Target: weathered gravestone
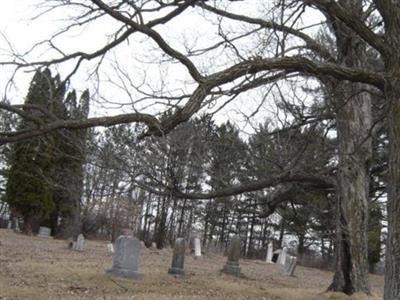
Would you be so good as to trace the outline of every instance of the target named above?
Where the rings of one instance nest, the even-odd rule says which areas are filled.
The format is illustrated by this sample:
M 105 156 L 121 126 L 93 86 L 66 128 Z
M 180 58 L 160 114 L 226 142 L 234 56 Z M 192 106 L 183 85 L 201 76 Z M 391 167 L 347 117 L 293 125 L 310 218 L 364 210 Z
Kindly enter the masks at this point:
M 278 259 L 277 263 L 283 265 L 285 264 L 287 253 L 287 247 L 284 247 L 280 253 Z
M 241 250 L 241 241 L 239 236 L 234 236 L 231 241 L 230 248 L 229 246 L 228 253 L 228 258 L 226 263 L 223 268 L 223 272 L 229 274 L 236 276 L 240 276 L 240 272 L 241 270 L 239 265 L 239 261 Z
M 195 258 L 201 257 L 201 243 L 200 238 L 196 237 L 194 239 L 194 246 Z
M 267 252 L 266 261 L 268 263 L 273 263 L 272 259 L 273 255 L 273 246 L 271 242 L 269 243 L 268 244 Z
M 7 229 L 12 229 L 12 221 L 10 220 L 8 220 Z
M 78 251 L 83 251 L 84 249 L 84 238 L 83 234 L 79 234 L 76 241 L 73 242 L 73 244 L 72 249 Z
M 39 229 L 39 232 L 37 236 L 39 237 L 46 238 L 50 238 L 51 236 L 51 230 L 50 228 L 41 226 Z
M 142 276 L 142 274 L 138 272 L 138 262 L 140 246 L 140 241 L 132 236 L 119 236 L 115 242 L 115 253 L 113 257 L 113 264 L 111 269 L 106 270 L 106 273 L 117 276 L 124 277 L 133 278 L 137 278 Z
M 185 242 L 184 238 L 177 238 L 175 242 L 173 253 L 172 264 L 168 271 L 169 274 L 184 275 L 184 268 L 185 246 Z
M 294 276 L 294 272 L 297 264 L 297 258 L 293 256 L 287 255 L 284 266 L 283 267 L 284 273 L 285 275 Z

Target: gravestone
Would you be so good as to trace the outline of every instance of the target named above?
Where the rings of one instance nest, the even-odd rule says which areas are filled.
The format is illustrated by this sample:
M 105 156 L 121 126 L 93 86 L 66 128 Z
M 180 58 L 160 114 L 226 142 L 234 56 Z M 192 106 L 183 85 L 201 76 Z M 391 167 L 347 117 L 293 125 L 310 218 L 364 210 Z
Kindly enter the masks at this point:
M 78 251 L 83 251 L 84 249 L 84 238 L 83 234 L 79 234 L 76 241 L 74 243 L 73 241 L 73 245 L 72 249 Z
M 142 276 L 142 274 L 138 272 L 138 262 L 140 246 L 140 241 L 132 236 L 119 236 L 115 242 L 115 247 L 116 249 L 113 258 L 113 264 L 111 269 L 106 270 L 107 274 L 118 276 L 120 277 L 137 278 Z
M 268 263 L 273 263 L 272 259 L 273 255 L 273 246 L 271 242 L 269 243 L 268 244 L 267 252 L 266 261 Z
M 201 257 L 201 243 L 200 238 L 196 237 L 194 239 L 194 244 L 195 258 Z
M 12 229 L 12 221 L 10 220 L 8 220 L 7 229 Z
M 184 238 L 177 238 L 174 245 L 173 256 L 171 268 L 169 268 L 168 272 L 169 274 L 184 275 L 184 264 L 185 250 L 186 250 L 185 246 L 185 242 Z
M 288 255 L 285 261 L 285 263 L 283 267 L 284 273 L 285 274 L 289 276 L 294 276 L 294 272 L 297 264 L 297 258 L 293 256 Z
M 107 252 L 110 253 L 114 253 L 114 248 L 112 243 L 108 243 L 110 244 L 107 244 Z
M 231 241 L 230 248 L 229 246 L 228 253 L 228 258 L 226 263 L 223 268 L 223 272 L 232 275 L 236 276 L 240 276 L 240 272 L 241 270 L 239 265 L 239 261 L 241 250 L 241 241 L 239 236 L 234 236 Z
M 14 232 L 19 233 L 21 232 L 19 225 L 19 221 L 18 218 L 15 218 L 13 222 L 14 222 Z
M 50 238 L 51 236 L 51 230 L 50 228 L 41 226 L 39 229 L 39 232 L 37 236 L 39 237 L 46 238 Z
M 287 247 L 284 247 L 280 253 L 278 259 L 277 263 L 283 265 L 285 264 L 287 253 Z

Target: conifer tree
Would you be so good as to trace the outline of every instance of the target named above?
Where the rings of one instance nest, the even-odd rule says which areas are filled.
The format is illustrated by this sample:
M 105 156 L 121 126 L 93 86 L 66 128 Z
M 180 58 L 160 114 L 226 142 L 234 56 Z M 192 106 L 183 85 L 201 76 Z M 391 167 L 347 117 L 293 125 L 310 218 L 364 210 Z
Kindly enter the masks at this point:
M 85 147 L 86 135 L 85 131 L 76 131 L 63 129 L 41 137 L 15 144 L 11 151 L 5 197 L 5 201 L 10 205 L 11 209 L 22 215 L 24 219 L 24 231 L 31 234 L 41 223 L 50 226 L 55 234 L 68 230 L 68 233 L 59 235 L 64 236 L 76 233 L 79 229 L 79 203 L 82 192 L 83 178 L 83 171 L 82 166 L 85 156 Z M 70 92 L 65 99 L 66 87 L 65 83 L 60 80 L 59 76 L 52 77 L 51 73 L 47 68 L 44 71 L 37 71 L 32 81 L 25 101 L 27 114 L 46 123 L 53 116 L 64 120 L 72 118 L 85 118 L 88 114 L 89 93 L 85 91 L 78 106 L 75 91 Z M 19 125 L 20 129 L 30 128 L 39 125 L 30 120 L 22 119 Z M 71 228 L 72 224 L 77 227 L 73 233 L 65 228 Z M 50 113 L 45 113 L 36 107 L 41 107 Z M 59 218 L 62 221 L 58 229 Z

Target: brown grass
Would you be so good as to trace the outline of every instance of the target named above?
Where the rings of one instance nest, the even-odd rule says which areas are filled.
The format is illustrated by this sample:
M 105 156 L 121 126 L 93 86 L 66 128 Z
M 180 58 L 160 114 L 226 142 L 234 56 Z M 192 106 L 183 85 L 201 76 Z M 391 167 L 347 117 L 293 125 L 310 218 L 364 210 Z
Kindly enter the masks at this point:
M 140 271 L 144 273 L 143 278 L 138 280 L 116 278 L 105 275 L 104 270 L 111 267 L 111 255 L 107 254 L 104 241 L 87 241 L 84 252 L 75 252 L 68 249 L 66 241 L 23 236 L 4 229 L 0 231 L 0 299 L 138 299 L 177 299 L 200 300 L 219 299 L 223 300 L 246 299 L 274 300 L 281 299 L 297 299 L 301 300 L 324 299 L 352 299 L 356 300 L 369 299 L 382 299 L 383 276 L 370 276 L 375 297 L 366 297 L 362 295 L 355 295 L 351 297 L 336 293 L 323 293 L 332 278 L 332 273 L 316 269 L 299 267 L 295 270 L 296 277 L 289 277 L 282 275 L 279 266 L 266 264 L 262 261 L 242 260 L 241 267 L 245 278 L 237 278 L 219 273 L 226 259 L 219 255 L 208 254 L 197 260 L 187 254 L 185 263 L 186 277 L 180 278 L 166 274 L 171 260 L 171 250 L 158 251 L 142 249 L 140 259 Z

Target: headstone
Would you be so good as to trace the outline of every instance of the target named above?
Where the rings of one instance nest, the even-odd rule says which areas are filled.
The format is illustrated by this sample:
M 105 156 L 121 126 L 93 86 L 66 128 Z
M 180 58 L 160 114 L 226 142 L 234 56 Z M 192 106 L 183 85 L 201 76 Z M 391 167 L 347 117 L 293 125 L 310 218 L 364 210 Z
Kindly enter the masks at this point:
M 196 237 L 194 239 L 194 244 L 195 258 L 201 257 L 201 243 L 200 238 Z
M 78 251 L 83 251 L 84 249 L 84 238 L 83 234 L 79 234 L 77 238 L 76 242 L 73 242 L 73 246 L 72 249 Z
M 108 243 L 110 244 L 107 244 L 107 252 L 112 254 L 113 252 L 114 254 L 114 248 L 112 243 Z
M 47 227 L 42 226 L 39 228 L 39 232 L 37 236 L 39 237 L 46 238 L 50 238 L 51 236 L 51 229 Z
M 12 221 L 10 220 L 8 220 L 7 229 L 12 229 Z
M 15 225 L 14 232 L 18 232 L 17 233 L 21 232 L 19 225 L 19 221 L 18 218 L 16 218 L 14 219 Z
M 184 266 L 185 250 L 186 250 L 184 238 L 177 238 L 175 242 L 173 253 L 172 264 L 168 271 L 169 274 L 184 275 Z
M 297 264 L 297 258 L 293 256 L 287 255 L 284 266 L 283 265 L 284 274 L 291 276 L 294 276 L 294 272 Z
M 283 265 L 285 264 L 287 253 L 287 247 L 284 247 L 280 253 L 278 259 L 277 263 Z
M 273 255 L 273 246 L 271 241 L 270 243 L 268 243 L 267 253 L 266 260 L 267 263 L 273 263 L 272 259 Z
M 152 242 L 151 248 L 153 249 L 157 249 L 157 244 L 154 242 Z
M 137 278 L 142 276 L 142 274 L 138 272 L 138 262 L 140 246 L 140 241 L 132 236 L 121 236 L 116 239 L 115 244 L 116 249 L 113 258 L 113 264 L 111 269 L 106 270 L 106 273 L 120 277 Z
M 223 268 L 223 272 L 229 274 L 236 276 L 240 276 L 240 272 L 241 270 L 239 265 L 239 261 L 241 250 L 241 241 L 239 236 L 234 236 L 231 241 L 230 248 L 229 246 L 228 253 L 228 259 L 226 263 Z

